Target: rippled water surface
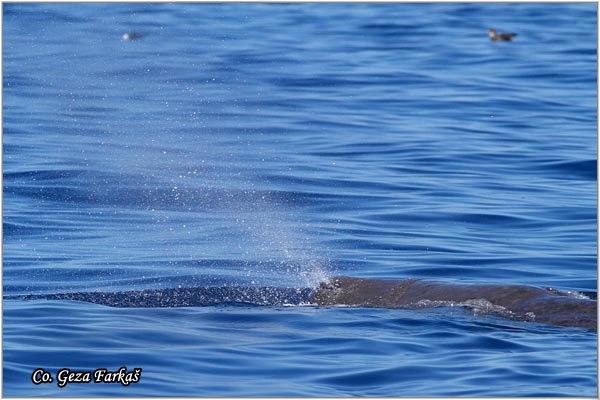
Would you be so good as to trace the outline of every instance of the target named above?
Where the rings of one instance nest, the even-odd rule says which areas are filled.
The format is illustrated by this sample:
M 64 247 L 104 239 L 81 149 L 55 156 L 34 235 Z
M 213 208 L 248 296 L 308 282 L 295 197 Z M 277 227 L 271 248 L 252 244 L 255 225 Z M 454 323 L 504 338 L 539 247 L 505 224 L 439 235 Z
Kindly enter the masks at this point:
M 596 292 L 596 157 L 596 4 L 65 4 L 3 4 L 3 274 L 5 295 L 154 289 L 193 286 L 313 287 L 334 274 L 380 278 L 420 278 L 462 282 L 526 284 L 592 293 Z M 3 393 L 12 396 L 597 396 L 597 332 L 507 320 L 454 307 L 412 310 L 232 305 L 180 308 L 117 308 L 71 301 L 4 300 Z M 34 369 L 117 370 L 122 366 L 143 369 L 139 384 L 31 384 Z M 491 42 L 485 33 L 489 27 L 519 33 L 513 42 Z M 121 40 L 127 31 L 144 35 L 139 40 Z

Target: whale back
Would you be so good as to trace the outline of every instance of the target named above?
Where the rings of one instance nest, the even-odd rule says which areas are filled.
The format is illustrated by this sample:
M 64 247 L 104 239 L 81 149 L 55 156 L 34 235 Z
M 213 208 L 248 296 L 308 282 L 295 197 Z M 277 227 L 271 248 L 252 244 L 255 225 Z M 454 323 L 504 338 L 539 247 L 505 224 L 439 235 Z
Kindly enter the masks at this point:
M 81 301 L 117 307 L 177 307 L 210 306 L 222 304 L 239 304 L 263 306 L 306 305 L 329 306 L 351 306 L 375 308 L 415 308 L 445 306 L 459 306 L 468 307 L 480 312 L 497 315 L 517 320 L 535 321 L 560 326 L 571 326 L 597 329 L 597 301 L 574 297 L 559 291 L 522 285 L 469 284 L 410 279 L 398 280 L 369 279 L 348 277 L 336 277 L 321 283 L 317 289 L 305 288 L 256 287 L 233 286 L 225 287 L 198 287 L 116 292 L 84 292 L 30 295 L 4 296 L 4 299 L 15 299 L 32 300 L 36 299 Z
M 571 326 L 597 329 L 597 301 L 573 297 L 563 292 L 524 285 L 476 284 L 453 283 L 410 279 L 397 280 L 366 279 L 347 277 L 335 277 L 321 284 L 310 296 L 311 303 L 323 306 L 350 306 L 396 308 L 444 306 L 463 306 L 517 320 L 535 321 L 560 326 Z
M 341 276 L 333 278 L 328 281 L 321 283 L 318 289 L 311 294 L 310 299 L 311 303 L 319 305 L 347 305 L 352 306 L 375 307 L 393 308 L 405 304 L 409 304 L 405 300 L 405 296 L 408 289 L 416 281 L 411 279 L 396 281 L 369 279 L 365 279 Z

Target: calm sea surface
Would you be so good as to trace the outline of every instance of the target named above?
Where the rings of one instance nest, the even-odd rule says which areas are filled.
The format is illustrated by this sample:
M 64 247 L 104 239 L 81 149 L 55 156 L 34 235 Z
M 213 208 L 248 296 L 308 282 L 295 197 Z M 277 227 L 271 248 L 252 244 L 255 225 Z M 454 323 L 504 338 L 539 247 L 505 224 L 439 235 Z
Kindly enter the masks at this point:
M 225 285 L 311 287 L 334 275 L 380 278 L 421 278 L 463 282 L 529 284 L 583 292 L 596 292 L 597 85 L 596 4 L 66 4 L 3 4 L 3 281 L 5 294 L 130 290 Z M 223 305 L 172 309 L 117 308 L 77 302 L 4 300 L 3 392 L 12 396 L 597 396 L 597 332 L 507 320 L 455 307 L 413 310 Z M 40 367 L 54 375 L 61 368 L 83 371 L 143 368 L 139 384 L 31 384 L 32 371 Z M 490 42 L 487 28 L 519 33 L 513 42 Z M 126 31 L 145 35 L 139 40 L 121 40 Z

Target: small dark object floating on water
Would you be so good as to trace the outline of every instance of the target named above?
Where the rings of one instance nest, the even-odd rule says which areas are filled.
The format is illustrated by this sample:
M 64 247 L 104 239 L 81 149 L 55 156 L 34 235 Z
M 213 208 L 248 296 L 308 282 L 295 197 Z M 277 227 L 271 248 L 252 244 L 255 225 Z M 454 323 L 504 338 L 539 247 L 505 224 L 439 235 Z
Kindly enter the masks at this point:
M 133 32 L 127 32 L 122 35 L 122 40 L 127 41 L 139 40 L 140 39 L 144 37 L 144 35 L 139 33 Z
M 488 30 L 488 34 L 490 37 L 491 41 L 511 41 L 513 37 L 517 36 L 517 34 L 515 33 L 499 33 L 494 29 L 490 29 Z

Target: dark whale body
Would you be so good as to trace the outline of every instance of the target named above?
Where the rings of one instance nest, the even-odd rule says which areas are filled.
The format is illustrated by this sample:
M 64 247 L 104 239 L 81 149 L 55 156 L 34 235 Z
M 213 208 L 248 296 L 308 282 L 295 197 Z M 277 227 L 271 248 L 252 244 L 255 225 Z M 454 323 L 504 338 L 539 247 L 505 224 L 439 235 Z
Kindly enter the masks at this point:
M 411 279 L 401 280 L 386 280 L 345 277 L 336 277 L 320 284 L 317 289 L 304 288 L 252 287 L 236 286 L 179 288 L 117 292 L 83 292 L 33 295 L 5 296 L 4 299 L 15 299 L 32 300 L 36 299 L 81 301 L 116 307 L 180 307 L 207 306 L 223 304 L 240 304 L 264 306 L 302 305 L 371 307 L 376 308 L 415 308 L 459 305 L 512 319 L 539 322 L 560 326 L 570 326 L 597 329 L 597 301 L 575 297 L 553 289 L 546 289 L 522 285 L 465 284 Z
M 310 294 L 309 302 L 320 305 L 342 305 L 366 307 L 401 308 L 447 305 L 460 305 L 483 309 L 489 313 L 501 315 L 513 319 L 540 322 L 560 326 L 570 326 L 597 329 L 597 301 L 575 297 L 551 288 L 546 289 L 523 285 L 467 284 L 408 279 L 404 280 L 385 280 L 344 277 L 336 277 L 327 282 L 321 283 L 319 288 Z
M 151 290 L 112 292 L 82 292 L 15 296 L 5 296 L 6 299 L 36 300 L 34 299 L 81 301 L 109 306 L 126 308 L 133 307 L 155 308 L 164 307 L 186 307 L 209 306 L 223 304 L 242 304 L 262 306 L 278 306 L 307 303 L 312 289 L 307 288 L 250 287 L 240 286 L 206 287 L 172 288 Z

